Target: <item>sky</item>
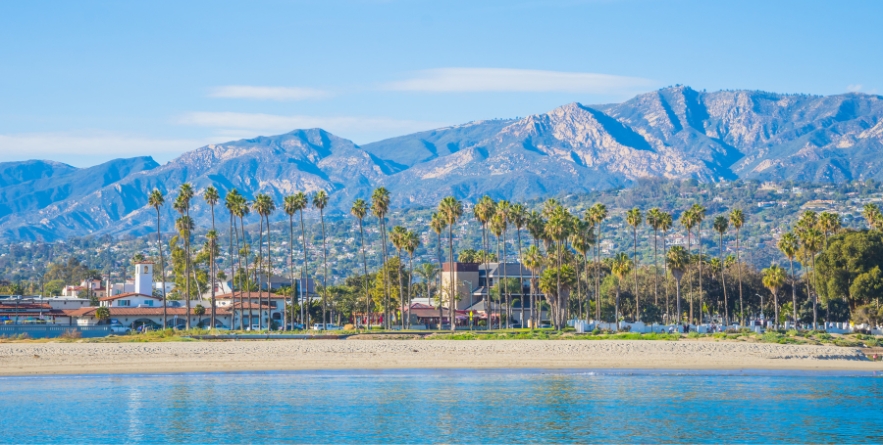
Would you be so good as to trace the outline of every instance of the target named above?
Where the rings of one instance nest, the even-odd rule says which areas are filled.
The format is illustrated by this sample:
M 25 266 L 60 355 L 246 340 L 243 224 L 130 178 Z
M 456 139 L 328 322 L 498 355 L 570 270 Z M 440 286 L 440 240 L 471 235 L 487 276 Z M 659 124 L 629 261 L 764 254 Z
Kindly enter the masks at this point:
M 540 113 L 574 101 L 586 104 L 620 102 L 640 93 L 679 83 L 698 90 L 755 89 L 784 93 L 840 94 L 852 91 L 879 94 L 883 91 L 882 27 L 883 1 L 793 1 L 587 0 L 423 1 L 419 0 L 303 1 L 38 1 L 0 2 L 0 162 L 45 158 L 83 167 L 122 157 L 151 156 L 161 163 L 206 144 L 317 127 L 362 144 L 395 136 L 474 120 L 517 117 Z

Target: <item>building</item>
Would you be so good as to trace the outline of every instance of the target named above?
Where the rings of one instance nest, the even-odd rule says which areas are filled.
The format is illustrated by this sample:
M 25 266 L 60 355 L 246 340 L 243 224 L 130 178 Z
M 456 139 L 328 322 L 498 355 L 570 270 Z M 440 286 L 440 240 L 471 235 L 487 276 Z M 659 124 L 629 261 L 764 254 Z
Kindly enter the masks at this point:
M 0 324 L 49 324 L 70 325 L 70 318 L 65 310 L 55 309 L 46 303 L 35 303 L 26 301 L 5 299 L 0 302 Z
M 66 297 L 85 297 L 94 296 L 98 298 L 101 298 L 107 295 L 107 291 L 105 287 L 102 286 L 101 280 L 84 280 L 78 285 L 69 285 L 64 287 L 61 292 L 61 296 Z
M 164 307 L 123 307 L 109 306 L 110 323 L 122 325 L 137 330 L 143 327 L 149 329 L 162 329 Z M 100 321 L 96 316 L 97 307 L 87 307 L 66 312 L 74 325 L 85 327 L 99 325 Z M 178 307 L 166 307 L 165 311 L 167 323 L 167 327 L 181 329 L 185 328 L 188 315 L 186 308 Z M 211 309 L 206 307 L 204 315 L 196 315 L 192 307 L 189 315 L 191 327 L 207 328 L 211 323 Z M 220 308 L 216 308 L 216 320 L 215 327 L 222 328 L 230 328 L 234 311 Z
M 535 275 L 520 263 L 502 263 L 498 262 L 485 264 L 455 262 L 452 268 L 451 263 L 444 263 L 440 276 L 442 284 L 441 291 L 446 303 L 450 298 L 450 283 L 453 278 L 456 290 L 455 310 L 465 310 L 486 299 L 488 295 L 488 290 L 499 284 L 500 280 L 504 278 L 520 281 L 521 292 L 509 293 L 512 298 L 530 297 L 530 281 Z M 525 307 L 529 307 L 531 298 L 525 298 Z M 542 299 L 542 294 L 536 293 L 537 298 Z
M 257 317 L 252 312 L 258 308 L 267 313 L 274 323 L 281 325 L 284 319 L 284 313 L 287 303 L 291 297 L 284 295 L 270 293 L 250 292 L 235 292 L 216 296 L 217 307 L 237 311 L 238 317 L 245 319 Z M 258 325 L 255 321 L 252 325 Z M 269 307 L 267 304 L 269 298 Z M 264 322 L 266 324 L 266 315 Z

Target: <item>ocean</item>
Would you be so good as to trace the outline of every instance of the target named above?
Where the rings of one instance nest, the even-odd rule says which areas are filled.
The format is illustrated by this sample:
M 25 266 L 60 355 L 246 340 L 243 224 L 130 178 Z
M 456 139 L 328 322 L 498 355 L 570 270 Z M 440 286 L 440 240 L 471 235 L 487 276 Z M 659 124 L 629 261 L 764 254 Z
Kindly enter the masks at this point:
M 581 443 L 585 442 L 674 443 L 883 443 L 883 379 L 871 373 L 838 373 L 735 371 L 520 370 L 417 370 L 409 371 L 343 371 L 60 376 L 0 378 L 0 443 L 362 443 Z

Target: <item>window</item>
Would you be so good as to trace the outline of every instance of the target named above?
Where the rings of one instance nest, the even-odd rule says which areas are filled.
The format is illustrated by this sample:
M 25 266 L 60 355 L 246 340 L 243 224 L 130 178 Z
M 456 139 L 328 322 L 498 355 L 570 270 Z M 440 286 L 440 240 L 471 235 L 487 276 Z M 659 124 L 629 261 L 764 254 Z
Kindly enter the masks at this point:
M 150 273 L 149 266 L 145 266 L 144 269 L 144 274 L 148 274 Z
M 277 308 L 278 306 L 278 302 L 276 301 L 270 301 L 270 307 L 273 308 Z
M 118 306 L 130 306 L 131 302 L 130 300 L 118 300 Z
M 153 300 L 145 300 L 144 303 L 144 305 L 149 306 L 153 306 Z

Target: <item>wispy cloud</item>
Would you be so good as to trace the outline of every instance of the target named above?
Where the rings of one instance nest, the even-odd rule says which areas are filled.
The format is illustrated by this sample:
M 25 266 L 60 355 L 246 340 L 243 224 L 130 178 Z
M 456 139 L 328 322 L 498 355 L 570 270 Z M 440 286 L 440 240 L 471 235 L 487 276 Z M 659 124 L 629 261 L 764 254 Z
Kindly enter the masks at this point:
M 95 162 L 109 159 L 142 156 L 153 156 L 160 160 L 206 144 L 208 140 L 190 139 L 165 139 L 107 133 L 93 134 L 49 133 L 28 133 L 24 134 L 0 134 L 0 161 L 15 161 L 31 159 L 51 159 L 79 166 L 91 165 Z
M 858 84 L 849 84 L 851 85 L 847 85 L 846 90 L 849 92 L 858 92 L 862 90 L 863 86 L 864 85 Z
M 311 99 L 317 99 L 330 96 L 329 92 L 317 89 L 296 87 L 276 87 L 260 86 L 238 85 L 230 85 L 213 88 L 210 92 L 209 97 L 261 100 L 292 101 Z
M 442 68 L 420 71 L 413 78 L 384 84 L 383 89 L 399 91 L 438 92 L 550 92 L 612 94 L 628 93 L 654 87 L 657 83 L 648 79 L 595 73 L 495 68 Z
M 280 115 L 256 113 L 222 112 L 193 112 L 184 115 L 177 119 L 177 124 L 216 128 L 222 134 L 228 135 L 243 134 L 260 134 L 266 132 L 284 132 L 296 129 L 321 128 L 343 137 L 357 139 L 361 142 L 369 140 L 373 137 L 385 137 L 442 127 L 450 123 L 397 119 L 381 117 L 360 117 L 348 116 L 326 117 L 299 115 Z

